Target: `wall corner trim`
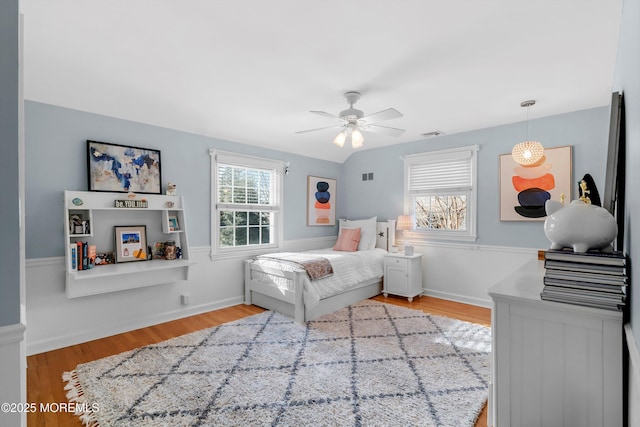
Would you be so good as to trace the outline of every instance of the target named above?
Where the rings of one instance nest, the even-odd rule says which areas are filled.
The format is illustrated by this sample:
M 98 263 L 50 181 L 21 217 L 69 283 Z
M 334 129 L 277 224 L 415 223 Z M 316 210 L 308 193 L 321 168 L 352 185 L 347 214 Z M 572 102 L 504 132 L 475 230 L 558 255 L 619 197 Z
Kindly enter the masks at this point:
M 26 326 L 22 323 L 17 323 L 19 324 L 14 324 L 0 327 L 0 346 L 16 343 L 22 342 L 25 337 Z
M 635 372 L 635 380 L 638 387 L 640 390 L 640 350 L 634 336 L 631 326 L 632 325 L 628 323 L 624 325 L 627 345 L 627 349 L 629 354 L 629 361 L 634 367 L 633 371 Z

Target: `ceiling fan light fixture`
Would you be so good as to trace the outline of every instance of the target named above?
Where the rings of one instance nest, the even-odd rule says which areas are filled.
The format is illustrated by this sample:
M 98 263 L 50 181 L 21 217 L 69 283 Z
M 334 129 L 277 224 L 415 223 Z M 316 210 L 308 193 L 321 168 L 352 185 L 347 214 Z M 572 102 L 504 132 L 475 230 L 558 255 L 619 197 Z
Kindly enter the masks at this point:
M 341 148 L 344 146 L 346 140 L 346 136 L 347 132 L 348 131 L 344 130 L 338 133 L 338 134 L 333 141 L 334 144 Z

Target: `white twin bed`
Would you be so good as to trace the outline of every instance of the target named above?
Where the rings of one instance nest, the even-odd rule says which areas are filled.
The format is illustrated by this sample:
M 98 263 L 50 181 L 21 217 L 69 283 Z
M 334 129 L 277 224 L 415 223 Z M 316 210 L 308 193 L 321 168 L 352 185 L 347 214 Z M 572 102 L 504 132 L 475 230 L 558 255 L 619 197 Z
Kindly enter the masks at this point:
M 382 289 L 384 255 L 389 247 L 390 235 L 394 231 L 392 225 L 387 222 L 376 222 L 375 216 L 369 220 L 355 221 L 340 221 L 340 228 L 361 227 L 361 234 L 358 250 L 351 252 L 337 251 L 327 249 L 297 253 L 285 253 L 267 254 L 245 261 L 245 305 L 255 305 L 293 317 L 298 322 L 305 322 L 381 293 Z

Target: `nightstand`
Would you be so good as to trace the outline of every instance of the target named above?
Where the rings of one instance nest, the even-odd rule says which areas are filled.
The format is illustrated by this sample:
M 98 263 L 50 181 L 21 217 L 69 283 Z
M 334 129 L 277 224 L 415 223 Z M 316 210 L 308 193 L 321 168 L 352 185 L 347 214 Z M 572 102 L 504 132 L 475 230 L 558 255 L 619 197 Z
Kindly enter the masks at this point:
M 421 254 L 416 254 L 408 256 L 401 253 L 389 253 L 384 256 L 384 271 L 383 294 L 386 298 L 390 294 L 407 297 L 409 302 L 413 302 L 413 297 L 423 293 L 422 282 Z

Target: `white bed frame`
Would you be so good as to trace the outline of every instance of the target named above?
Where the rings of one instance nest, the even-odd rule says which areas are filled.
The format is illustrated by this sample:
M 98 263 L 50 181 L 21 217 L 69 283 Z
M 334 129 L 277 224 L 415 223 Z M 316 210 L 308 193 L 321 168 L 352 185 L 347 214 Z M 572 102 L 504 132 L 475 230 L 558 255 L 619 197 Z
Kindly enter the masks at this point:
M 290 272 L 258 265 L 251 260 L 245 260 L 245 304 L 258 306 L 281 313 L 294 318 L 297 322 L 301 323 L 312 320 L 347 306 L 380 294 L 382 290 L 382 278 L 376 278 L 355 284 L 350 289 L 323 299 L 315 306 L 309 309 L 304 304 L 303 292 L 307 274 L 303 269 Z M 376 248 L 381 248 L 387 250 L 394 240 L 395 232 L 395 219 L 390 221 L 377 223 L 377 231 Z M 282 289 L 265 279 L 265 275 L 274 277 L 289 284 L 288 289 Z

